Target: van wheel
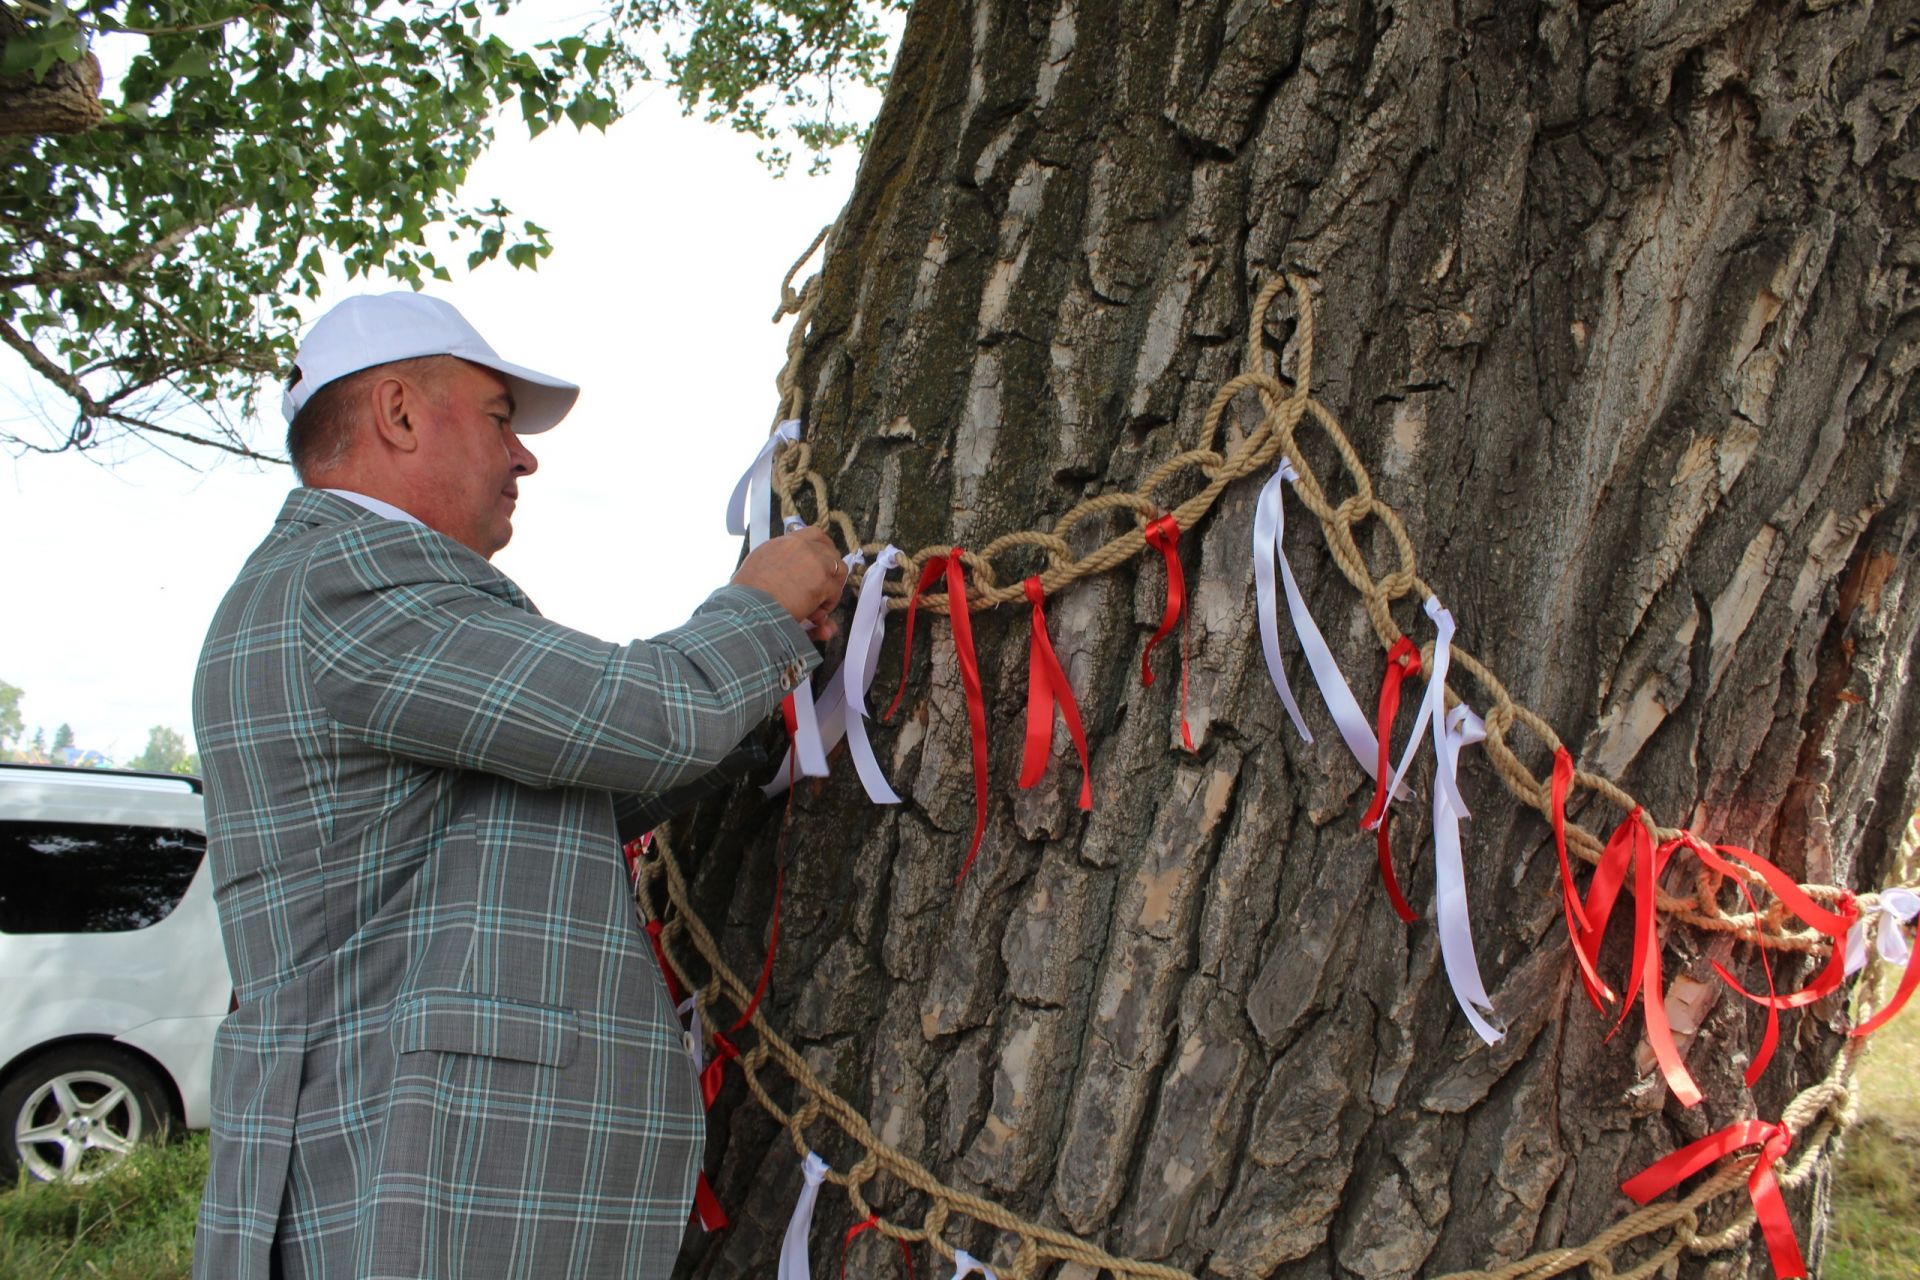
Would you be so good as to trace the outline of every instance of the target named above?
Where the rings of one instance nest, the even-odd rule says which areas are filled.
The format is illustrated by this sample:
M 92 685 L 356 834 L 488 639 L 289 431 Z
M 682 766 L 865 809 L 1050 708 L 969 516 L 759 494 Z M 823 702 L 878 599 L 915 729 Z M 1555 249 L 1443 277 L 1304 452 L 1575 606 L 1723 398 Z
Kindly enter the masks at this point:
M 90 1182 L 124 1159 L 138 1141 L 164 1136 L 171 1117 L 166 1092 L 149 1067 L 127 1052 L 107 1045 L 91 1044 L 57 1048 L 18 1067 L 0 1089 L 0 1124 L 6 1140 L 0 1144 L 0 1182 L 15 1183 L 22 1171 L 39 1181 Z

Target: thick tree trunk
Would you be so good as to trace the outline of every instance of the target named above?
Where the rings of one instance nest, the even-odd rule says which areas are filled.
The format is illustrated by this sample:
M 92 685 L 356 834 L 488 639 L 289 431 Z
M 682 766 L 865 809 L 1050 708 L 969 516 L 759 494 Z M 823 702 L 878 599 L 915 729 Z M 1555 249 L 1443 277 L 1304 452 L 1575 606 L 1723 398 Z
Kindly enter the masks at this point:
M 1197 438 L 1209 397 L 1241 367 L 1253 293 L 1283 269 L 1309 276 L 1320 305 L 1314 392 L 1344 421 L 1470 647 L 1565 737 L 1583 766 L 1619 780 L 1663 821 L 1758 849 L 1804 880 L 1875 884 L 1916 791 L 1920 704 L 1906 681 L 1920 615 L 1912 370 L 1919 359 L 1920 153 L 1908 116 L 1920 98 L 1920 7 L 1912 3 L 1409 3 L 919 0 L 857 189 L 836 232 L 800 372 L 816 465 L 865 536 L 915 549 L 1043 527 L 1088 494 L 1126 488 Z M 975 616 L 993 737 L 991 820 L 977 866 L 954 888 L 974 813 L 966 718 L 945 621 L 922 629 L 902 719 L 875 736 L 904 806 L 870 806 L 847 765 L 797 798 L 773 1018 L 887 1139 L 963 1186 L 1126 1253 L 1231 1277 L 1402 1276 L 1489 1265 L 1592 1236 L 1627 1210 L 1621 1177 L 1738 1116 L 1770 1116 L 1827 1068 L 1844 1022 L 1838 1000 L 1788 1016 L 1783 1054 L 1751 1095 L 1740 1078 L 1761 1026 L 1755 1008 L 1719 992 L 1710 957 L 1760 978 L 1752 949 L 1675 926 L 1666 937 L 1670 997 L 1703 1023 L 1684 1051 L 1709 1100 L 1690 1112 L 1674 1104 L 1630 1027 L 1613 1041 L 1572 980 L 1549 830 L 1469 751 L 1467 862 L 1481 961 L 1508 1038 L 1484 1048 L 1451 1004 L 1431 922 L 1404 927 L 1391 912 L 1358 820 L 1371 794 L 1287 646 L 1317 741 L 1298 740 L 1267 680 L 1252 616 L 1250 479 L 1183 543 L 1192 601 L 1191 756 L 1178 743 L 1178 679 L 1140 688 L 1139 655 L 1161 614 L 1164 575 L 1152 555 L 1062 591 L 1048 611 L 1094 745 L 1096 811 L 1081 817 L 1064 733 L 1043 786 L 1015 790 L 1027 673 L 1025 609 Z M 792 1152 L 735 1084 L 713 1113 L 714 1153 L 734 1229 L 689 1247 L 690 1275 L 766 1274 L 799 1181 Z M 747 791 L 704 807 L 680 848 L 740 970 L 758 968 L 780 810 Z M 1294 507 L 1291 563 L 1363 703 L 1379 688 L 1382 651 L 1312 524 Z M 1396 826 L 1410 899 L 1432 903 L 1431 858 L 1415 804 Z M 829 1194 L 815 1230 L 816 1265 L 829 1268 L 848 1209 Z M 1816 1195 L 1791 1196 L 1803 1243 L 1818 1248 Z M 855 1269 L 898 1268 L 890 1247 L 861 1242 Z M 1766 1273 L 1760 1248 L 1709 1271 Z M 995 565 L 1002 583 L 1041 568 L 1039 557 Z M 1577 816 L 1602 832 L 1622 816 L 1594 803 Z M 1410 598 L 1399 624 L 1430 637 Z M 989 1233 L 952 1239 L 994 1257 Z
M 0 136 L 35 136 L 84 132 L 100 124 L 105 114 L 98 96 L 102 83 L 101 65 L 93 54 L 88 53 L 74 63 L 56 63 L 41 80 L 27 74 L 0 77 Z M 6 4 L 0 4 L 0 51 L 15 36 L 27 30 L 24 20 Z

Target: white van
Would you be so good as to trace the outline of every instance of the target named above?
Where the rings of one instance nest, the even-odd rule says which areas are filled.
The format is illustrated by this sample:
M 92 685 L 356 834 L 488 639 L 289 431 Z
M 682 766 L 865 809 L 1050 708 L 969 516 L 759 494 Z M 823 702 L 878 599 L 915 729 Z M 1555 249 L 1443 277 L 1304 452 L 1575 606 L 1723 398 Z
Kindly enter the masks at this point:
M 89 1180 L 123 1157 L 134 1143 L 174 1127 L 207 1127 L 213 1037 L 233 998 L 206 864 L 203 802 L 198 778 L 0 763 L 0 1185 L 12 1184 L 22 1170 L 35 1179 Z

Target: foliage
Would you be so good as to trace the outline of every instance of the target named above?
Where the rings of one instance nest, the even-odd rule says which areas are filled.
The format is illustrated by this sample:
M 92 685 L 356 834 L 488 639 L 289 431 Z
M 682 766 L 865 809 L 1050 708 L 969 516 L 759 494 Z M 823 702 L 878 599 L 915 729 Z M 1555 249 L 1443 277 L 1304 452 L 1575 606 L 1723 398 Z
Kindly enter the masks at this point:
M 376 269 L 414 285 L 449 273 L 427 241 L 427 228 L 443 222 L 478 235 L 469 265 L 499 256 L 528 267 L 549 250 L 544 232 L 498 205 L 462 206 L 456 196 L 470 166 L 492 136 L 487 113 L 511 103 L 538 128 L 565 118 L 603 127 L 617 115 L 618 47 L 580 36 L 520 49 L 482 30 L 480 5 L 394 0 L 371 16 L 327 0 L 83 0 L 80 4 L 28 7 L 41 18 L 4 48 L 0 71 L 44 71 L 52 61 L 83 57 L 88 39 L 117 33 L 138 44 L 97 129 L 13 144 L 0 194 L 0 338 L 78 406 L 78 420 L 50 449 L 86 446 L 103 423 L 161 432 L 150 416 L 168 391 L 205 404 L 236 394 L 250 413 L 255 379 L 284 370 L 298 295 L 316 295 L 330 250 L 353 277 Z M 236 452 L 251 453 L 236 432 L 187 433 Z
M 100 1276 L 112 1280 L 185 1280 L 190 1273 L 194 1226 L 207 1167 L 206 1135 L 196 1134 L 168 1146 L 144 1144 L 101 1180 L 81 1185 L 27 1183 L 12 1191 L 0 1191 L 0 1276 Z
M 128 761 L 124 767 L 147 772 L 192 774 L 198 771 L 197 757 L 188 751 L 182 733 L 167 726 L 157 725 L 151 728 L 146 746 L 140 754 Z
M 17 743 L 24 731 L 24 724 L 19 705 L 24 690 L 4 681 L 0 681 L 0 758 Z
M 301 298 L 315 298 L 331 261 L 353 278 L 377 271 L 417 287 L 497 258 L 530 269 L 550 250 L 546 231 L 494 201 L 465 201 L 460 192 L 471 165 L 493 138 L 497 111 L 510 109 L 536 134 L 561 120 L 604 129 L 620 115 L 623 94 L 644 79 L 675 84 L 684 105 L 766 138 L 788 129 L 815 152 L 858 133 L 856 124 L 833 120 L 836 83 L 880 84 L 886 41 L 879 18 L 906 0 L 611 0 L 576 33 L 511 42 L 513 0 L 393 0 L 363 7 L 334 0 L 0 0 L 22 34 L 0 38 L 0 78 L 36 77 L 98 51 L 126 58 L 124 72 L 102 90 L 105 122 L 81 133 L 0 141 L 0 340 L 74 407 L 73 419 L 38 440 L 0 434 L 0 441 L 40 451 L 84 449 L 133 431 L 155 445 L 165 436 L 264 458 L 216 406 L 235 402 L 243 419 L 256 413 L 262 383 L 283 377 L 291 361 Z
M 826 168 L 826 153 L 839 145 L 865 142 L 867 121 L 841 106 L 835 89 L 842 84 L 883 89 L 891 54 L 891 17 L 905 13 L 910 0 L 798 0 L 622 0 L 615 12 L 616 26 L 626 30 L 684 30 L 686 38 L 664 50 L 665 74 L 648 62 L 645 75 L 672 83 L 685 110 L 771 142 L 790 132 L 811 154 L 811 169 L 816 172 Z M 793 156 L 777 144 L 761 154 L 770 166 L 784 173 Z

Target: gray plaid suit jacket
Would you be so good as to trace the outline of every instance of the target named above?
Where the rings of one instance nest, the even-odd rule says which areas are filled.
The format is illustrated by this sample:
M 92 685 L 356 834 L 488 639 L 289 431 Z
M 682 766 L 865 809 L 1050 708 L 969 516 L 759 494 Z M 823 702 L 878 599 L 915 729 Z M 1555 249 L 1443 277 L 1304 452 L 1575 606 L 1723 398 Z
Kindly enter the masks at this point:
M 543 619 L 511 581 L 473 552 L 426 528 L 383 518 L 319 490 L 298 489 L 219 607 L 197 668 L 193 716 L 207 784 L 208 832 L 221 925 L 240 1004 L 216 1039 L 211 1160 L 194 1261 L 201 1280 L 266 1280 L 276 1233 L 289 1280 L 666 1276 L 685 1227 L 704 1125 L 690 1059 L 628 897 L 618 820 L 645 821 L 650 798 L 713 768 L 819 659 L 801 628 L 764 592 L 723 587 L 681 628 L 644 643 L 609 644 Z

